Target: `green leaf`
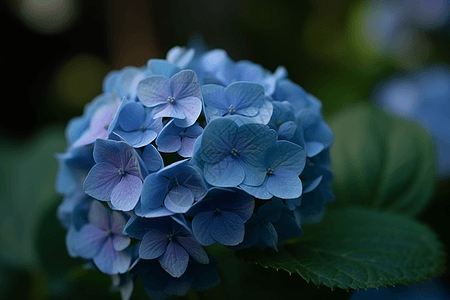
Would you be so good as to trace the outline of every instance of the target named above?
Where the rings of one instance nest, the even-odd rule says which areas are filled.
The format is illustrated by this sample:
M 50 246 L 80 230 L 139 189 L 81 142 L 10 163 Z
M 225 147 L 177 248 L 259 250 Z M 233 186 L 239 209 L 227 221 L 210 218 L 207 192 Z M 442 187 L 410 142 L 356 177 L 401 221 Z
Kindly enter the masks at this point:
M 392 213 L 354 207 L 341 210 L 328 211 L 321 223 L 314 225 L 304 226 L 304 236 L 289 241 L 280 247 L 278 253 L 271 249 L 263 251 L 256 250 L 244 251 L 240 253 L 247 261 L 253 262 L 267 268 L 282 269 L 290 273 L 297 273 L 308 282 L 333 288 L 352 289 L 361 289 L 376 288 L 389 285 L 417 283 L 428 280 L 440 274 L 443 270 L 444 263 L 442 245 L 434 233 L 425 225 L 407 216 Z
M 399 212 L 411 215 L 415 215 L 421 212 L 428 203 L 432 196 L 436 179 L 436 167 L 434 146 L 430 135 L 417 125 L 407 121 L 393 117 L 374 107 L 360 106 L 341 113 L 331 121 L 331 126 L 335 134 L 335 142 L 331 150 L 332 166 L 334 174 L 333 186 L 336 199 L 332 206 L 342 206 L 361 205 Z

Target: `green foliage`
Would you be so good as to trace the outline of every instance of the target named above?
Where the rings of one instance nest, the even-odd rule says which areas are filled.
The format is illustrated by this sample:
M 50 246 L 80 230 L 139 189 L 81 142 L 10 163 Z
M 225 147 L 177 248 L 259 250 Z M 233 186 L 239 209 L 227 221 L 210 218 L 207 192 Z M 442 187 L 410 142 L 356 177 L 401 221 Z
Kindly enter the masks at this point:
M 333 188 L 336 198 L 333 206 L 342 206 L 359 205 L 394 211 L 415 216 L 422 211 L 429 201 L 433 193 L 436 176 L 436 167 L 434 147 L 430 136 L 418 126 L 410 122 L 395 118 L 373 107 L 361 106 L 343 112 L 331 121 L 331 126 L 335 134 L 335 142 L 331 151 L 334 176 Z
M 329 211 L 322 222 L 316 225 L 304 226 L 304 236 L 286 243 L 280 247 L 278 253 L 272 250 L 258 251 L 260 250 L 244 251 L 240 253 L 247 261 L 253 262 L 267 268 L 282 269 L 290 273 L 297 273 L 308 282 L 318 285 L 325 285 L 331 288 L 354 289 L 365 289 L 397 284 L 406 284 L 422 282 L 440 274 L 443 270 L 443 255 L 442 246 L 434 233 L 425 225 L 407 216 L 392 213 L 354 207 L 340 210 Z

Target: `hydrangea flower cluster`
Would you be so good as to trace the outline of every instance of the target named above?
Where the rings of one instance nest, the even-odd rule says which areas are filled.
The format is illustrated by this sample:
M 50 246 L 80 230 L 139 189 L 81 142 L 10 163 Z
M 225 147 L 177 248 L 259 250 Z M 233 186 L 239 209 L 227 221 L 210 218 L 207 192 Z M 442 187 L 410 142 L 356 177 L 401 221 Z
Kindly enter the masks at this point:
M 148 294 L 156 300 L 172 295 L 184 295 L 190 288 L 199 290 L 213 287 L 220 280 L 214 268 L 216 261 L 204 248 L 215 243 L 235 249 L 243 249 L 252 247 L 277 249 L 278 245 L 288 238 L 302 234 L 301 223 L 319 221 L 326 205 L 333 197 L 330 186 L 331 177 L 329 149 L 333 141 L 333 133 L 321 116 L 321 102 L 287 78 L 287 71 L 281 66 L 273 73 L 250 61 L 233 61 L 224 50 L 201 51 L 175 47 L 168 52 L 166 59 L 152 59 L 142 68 L 129 67 L 109 73 L 103 82 L 103 93 L 88 104 L 82 116 L 69 122 L 66 133 L 69 146 L 66 153 L 58 155 L 59 167 L 56 190 L 65 197 L 58 209 L 58 217 L 67 230 L 66 244 L 70 256 L 86 258 L 98 270 L 113 277 L 114 289 L 120 290 L 124 299 L 129 299 L 135 278 L 140 277 Z

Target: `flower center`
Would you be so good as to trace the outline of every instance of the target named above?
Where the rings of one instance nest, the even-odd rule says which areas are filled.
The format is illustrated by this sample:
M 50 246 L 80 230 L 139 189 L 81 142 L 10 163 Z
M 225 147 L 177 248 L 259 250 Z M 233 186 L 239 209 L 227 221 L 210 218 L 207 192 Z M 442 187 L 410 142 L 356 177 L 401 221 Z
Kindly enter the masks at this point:
M 228 110 L 230 114 L 234 114 L 236 111 L 233 105 L 230 105 L 228 109 Z
M 231 154 L 234 156 L 238 156 L 239 154 L 238 150 L 237 150 L 233 148 L 231 151 Z
M 268 168 L 266 172 L 269 176 L 270 175 L 274 172 L 274 169 L 270 168 Z
M 180 138 L 184 138 L 185 136 L 185 132 L 181 132 L 179 135 Z
M 174 236 L 174 235 L 175 234 L 171 233 L 167 235 L 168 240 L 171 241 L 173 240 Z
M 121 174 L 121 176 L 125 175 L 125 170 L 123 168 L 119 168 L 118 172 L 120 176 Z
M 141 124 L 140 130 L 144 132 L 145 130 L 146 132 L 147 128 L 145 124 L 143 124 L 142 126 Z
M 280 120 L 279 120 L 276 122 L 279 127 L 283 122 Z
M 216 214 L 216 215 L 220 213 L 221 211 L 221 209 L 217 208 L 214 210 L 214 214 Z
M 173 103 L 175 100 L 175 98 L 173 96 L 169 96 L 167 99 L 167 100 L 169 103 Z

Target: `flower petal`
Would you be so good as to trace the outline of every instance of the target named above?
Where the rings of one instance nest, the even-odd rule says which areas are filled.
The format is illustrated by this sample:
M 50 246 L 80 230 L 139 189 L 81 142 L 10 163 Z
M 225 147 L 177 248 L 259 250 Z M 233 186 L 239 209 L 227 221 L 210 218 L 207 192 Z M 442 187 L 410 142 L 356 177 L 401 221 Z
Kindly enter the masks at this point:
M 255 83 L 245 82 L 236 82 L 232 83 L 226 88 L 225 93 L 229 103 L 234 106 L 236 110 L 244 109 L 253 106 L 258 99 L 264 95 L 265 91 L 263 86 L 259 84 Z
M 183 70 L 171 77 L 170 84 L 173 96 L 177 99 L 181 99 L 189 97 L 195 97 L 199 99 L 202 97 L 200 84 L 198 79 L 194 71 L 190 70 Z
M 210 225 L 214 217 L 214 212 L 212 211 L 204 211 L 206 212 L 201 212 L 196 215 L 195 216 L 192 221 L 192 228 L 194 235 L 201 245 L 207 246 L 215 243 L 216 241 L 211 237 L 210 232 Z
M 168 245 L 166 250 L 164 254 L 158 259 L 160 263 L 164 270 L 172 276 L 177 278 L 182 276 L 186 270 L 188 265 L 189 260 L 189 256 L 185 249 L 179 245 L 177 241 L 171 241 Z
M 163 203 L 165 197 L 168 192 L 169 185 L 169 180 L 161 176 L 157 173 L 153 173 L 148 176 L 147 177 L 144 182 L 141 193 L 141 213 L 146 213 L 152 210 L 159 208 Z
M 139 129 L 142 124 L 144 123 L 146 114 L 143 106 L 139 103 L 134 102 L 130 102 L 123 106 L 118 115 L 118 122 L 121 128 L 126 131 L 131 131 Z
M 192 97 L 187 97 L 175 102 L 178 109 L 182 112 L 185 117 L 183 118 L 175 118 L 174 124 L 180 127 L 188 127 L 194 124 L 197 120 L 202 110 L 202 103 L 200 98 Z
M 211 223 L 210 227 L 210 231 L 211 237 L 215 239 L 218 242 L 226 246 L 233 246 L 237 245 L 243 241 L 245 232 L 245 227 L 241 217 L 232 212 L 222 211 L 216 215 Z
M 76 255 L 80 256 L 87 259 L 91 259 L 98 254 L 106 240 L 108 236 L 107 231 L 101 229 L 91 224 L 86 224 L 79 231 L 75 233 L 74 238 L 73 249 Z
M 164 254 L 169 243 L 169 240 L 167 234 L 156 229 L 152 229 L 146 233 L 143 237 L 141 244 L 139 248 L 139 257 L 143 259 L 155 259 L 159 257 Z
M 187 212 L 192 205 L 194 201 L 194 195 L 189 189 L 185 187 L 180 185 L 175 185 L 166 196 L 164 202 L 165 207 L 171 211 L 177 213 L 183 213 Z
M 171 117 L 178 119 L 184 119 L 185 115 L 180 111 L 179 106 L 174 103 L 171 103 L 166 101 L 166 103 L 158 106 L 154 108 L 153 112 L 155 113 L 154 118 L 158 118 Z
M 211 121 L 206 127 L 203 133 L 202 137 L 200 153 L 202 159 L 207 163 L 217 163 L 221 161 L 224 157 L 230 154 L 235 144 L 237 137 L 239 128 L 237 124 L 233 121 L 225 118 L 219 118 Z
M 297 173 L 287 169 L 278 169 L 268 177 L 266 185 L 267 190 L 273 195 L 282 199 L 292 199 L 300 197 L 302 193 L 302 183 Z
M 112 191 L 111 196 L 111 202 L 113 206 L 119 210 L 124 211 L 129 211 L 133 209 L 136 205 L 139 199 L 143 185 L 142 180 L 138 177 L 131 175 L 123 175 L 120 181 Z
M 123 251 L 119 252 L 114 249 L 111 238 L 108 238 L 104 244 L 101 250 L 94 258 L 94 262 L 98 269 L 104 273 L 109 275 L 121 273 L 125 273 L 128 269 L 131 263 L 131 255 L 127 251 Z
M 204 176 L 207 182 L 213 186 L 224 187 L 236 187 L 244 181 L 246 174 L 243 167 L 238 160 L 231 155 L 228 155 L 219 162 L 214 164 L 204 164 Z
M 186 250 L 191 257 L 201 264 L 208 264 L 209 262 L 209 258 L 206 252 L 196 239 L 192 236 L 177 236 L 176 239 L 181 246 Z
M 113 248 L 117 251 L 122 251 L 128 247 L 130 245 L 131 241 L 130 237 L 122 235 L 123 234 L 115 234 L 112 236 Z
M 84 182 L 84 189 L 87 194 L 92 197 L 99 200 L 106 201 L 110 201 L 110 197 L 113 190 L 117 185 L 120 181 L 120 175 L 117 168 L 110 164 L 105 162 L 101 162 L 93 166 L 89 172 Z
M 89 223 L 95 226 L 104 230 L 109 230 L 110 228 L 110 214 L 106 207 L 99 202 L 97 201 L 93 201 L 91 202 L 88 214 L 88 219 Z
M 145 106 L 150 107 L 154 107 L 163 104 L 167 103 L 168 96 L 171 96 L 170 91 L 170 79 L 166 77 L 162 76 L 158 76 L 154 75 L 147 78 L 143 80 L 138 84 L 137 91 L 137 95 L 139 99 Z

